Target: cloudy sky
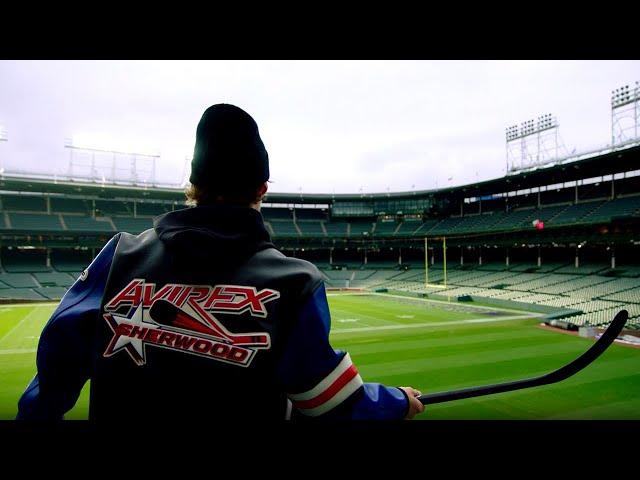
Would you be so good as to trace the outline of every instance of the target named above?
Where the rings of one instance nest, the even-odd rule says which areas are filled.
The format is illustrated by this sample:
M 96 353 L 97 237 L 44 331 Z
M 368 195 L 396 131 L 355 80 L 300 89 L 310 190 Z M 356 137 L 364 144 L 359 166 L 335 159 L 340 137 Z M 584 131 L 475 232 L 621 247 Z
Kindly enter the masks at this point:
M 182 182 L 186 157 L 192 154 L 197 122 L 205 108 L 214 103 L 232 103 L 246 110 L 256 119 L 271 160 L 272 192 L 372 192 L 403 191 L 457 185 L 500 176 L 506 172 L 504 127 L 550 112 L 558 117 L 561 140 L 569 152 L 607 145 L 611 136 L 610 94 L 613 89 L 640 80 L 640 61 L 140 61 L 0 61 L 0 125 L 7 131 L 9 142 L 0 142 L 0 166 L 6 169 L 61 174 L 68 170 L 69 151 L 64 148 L 65 137 L 93 146 L 160 153 L 156 180 L 168 183 Z

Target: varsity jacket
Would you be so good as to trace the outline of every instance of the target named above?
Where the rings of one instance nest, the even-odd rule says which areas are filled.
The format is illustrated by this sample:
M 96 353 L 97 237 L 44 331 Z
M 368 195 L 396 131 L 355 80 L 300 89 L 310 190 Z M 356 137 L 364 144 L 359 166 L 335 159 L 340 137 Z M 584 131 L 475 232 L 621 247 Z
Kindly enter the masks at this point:
M 260 213 L 252 208 L 221 206 L 201 206 L 171 212 L 154 219 L 154 227 L 136 236 L 120 232 L 111 239 L 65 295 L 41 333 L 37 353 L 37 373 L 18 402 L 18 420 L 59 420 L 74 406 L 85 383 L 90 380 L 89 419 L 100 422 L 170 418 L 207 420 L 252 419 L 402 419 L 408 411 L 408 397 L 401 389 L 363 381 L 348 353 L 332 349 L 329 341 L 330 315 L 322 275 L 312 263 L 283 255 L 272 244 Z

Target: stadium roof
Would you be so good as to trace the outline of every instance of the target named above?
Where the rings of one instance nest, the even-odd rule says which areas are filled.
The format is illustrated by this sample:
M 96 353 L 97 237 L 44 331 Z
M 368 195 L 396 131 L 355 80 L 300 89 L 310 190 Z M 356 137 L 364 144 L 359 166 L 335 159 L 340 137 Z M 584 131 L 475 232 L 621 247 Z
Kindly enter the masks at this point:
M 346 201 L 362 201 L 389 198 L 401 200 L 429 196 L 444 196 L 458 198 L 487 196 L 494 194 L 568 182 L 640 169 L 640 145 L 635 143 L 623 148 L 595 152 L 590 156 L 583 155 L 576 160 L 545 165 L 513 173 L 503 177 L 466 185 L 436 189 L 406 192 L 345 194 L 303 193 L 269 193 L 265 201 L 271 203 L 312 203 L 332 204 L 335 200 Z M 82 181 L 64 180 L 48 177 L 5 172 L 0 177 L 0 190 L 11 191 L 90 196 L 105 198 L 127 198 L 151 200 L 184 201 L 184 190 L 176 187 L 150 186 L 135 186 Z

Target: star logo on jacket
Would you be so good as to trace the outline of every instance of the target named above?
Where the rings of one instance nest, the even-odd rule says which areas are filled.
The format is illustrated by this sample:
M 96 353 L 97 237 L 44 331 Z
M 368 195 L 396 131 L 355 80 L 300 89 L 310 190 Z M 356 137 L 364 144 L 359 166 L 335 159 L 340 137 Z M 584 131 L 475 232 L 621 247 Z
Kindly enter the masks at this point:
M 253 287 L 233 286 L 229 285 L 209 287 L 170 284 L 155 292 L 155 284 L 146 284 L 142 279 L 135 279 L 106 304 L 103 317 L 114 334 L 103 355 L 110 357 L 124 350 L 138 367 L 147 363 L 146 348 L 150 346 L 162 348 L 245 367 L 250 365 L 258 350 L 270 349 L 271 343 L 270 335 L 266 332 L 232 333 L 213 315 L 212 311 L 221 311 L 238 314 L 248 313 L 252 316 L 264 318 L 268 315 L 264 304 L 279 297 L 279 292 L 266 289 L 259 292 Z M 128 314 L 117 313 L 128 305 Z

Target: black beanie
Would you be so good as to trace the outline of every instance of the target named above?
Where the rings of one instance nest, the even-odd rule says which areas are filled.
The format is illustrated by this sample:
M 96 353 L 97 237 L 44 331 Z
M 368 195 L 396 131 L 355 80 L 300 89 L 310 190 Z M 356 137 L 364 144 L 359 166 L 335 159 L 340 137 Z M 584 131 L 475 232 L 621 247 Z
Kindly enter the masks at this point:
M 216 104 L 206 109 L 198 125 L 190 178 L 192 184 L 202 188 L 206 188 L 213 194 L 245 194 L 255 192 L 260 185 L 269 179 L 269 167 L 268 154 L 260 137 L 257 124 L 247 112 L 231 104 Z

